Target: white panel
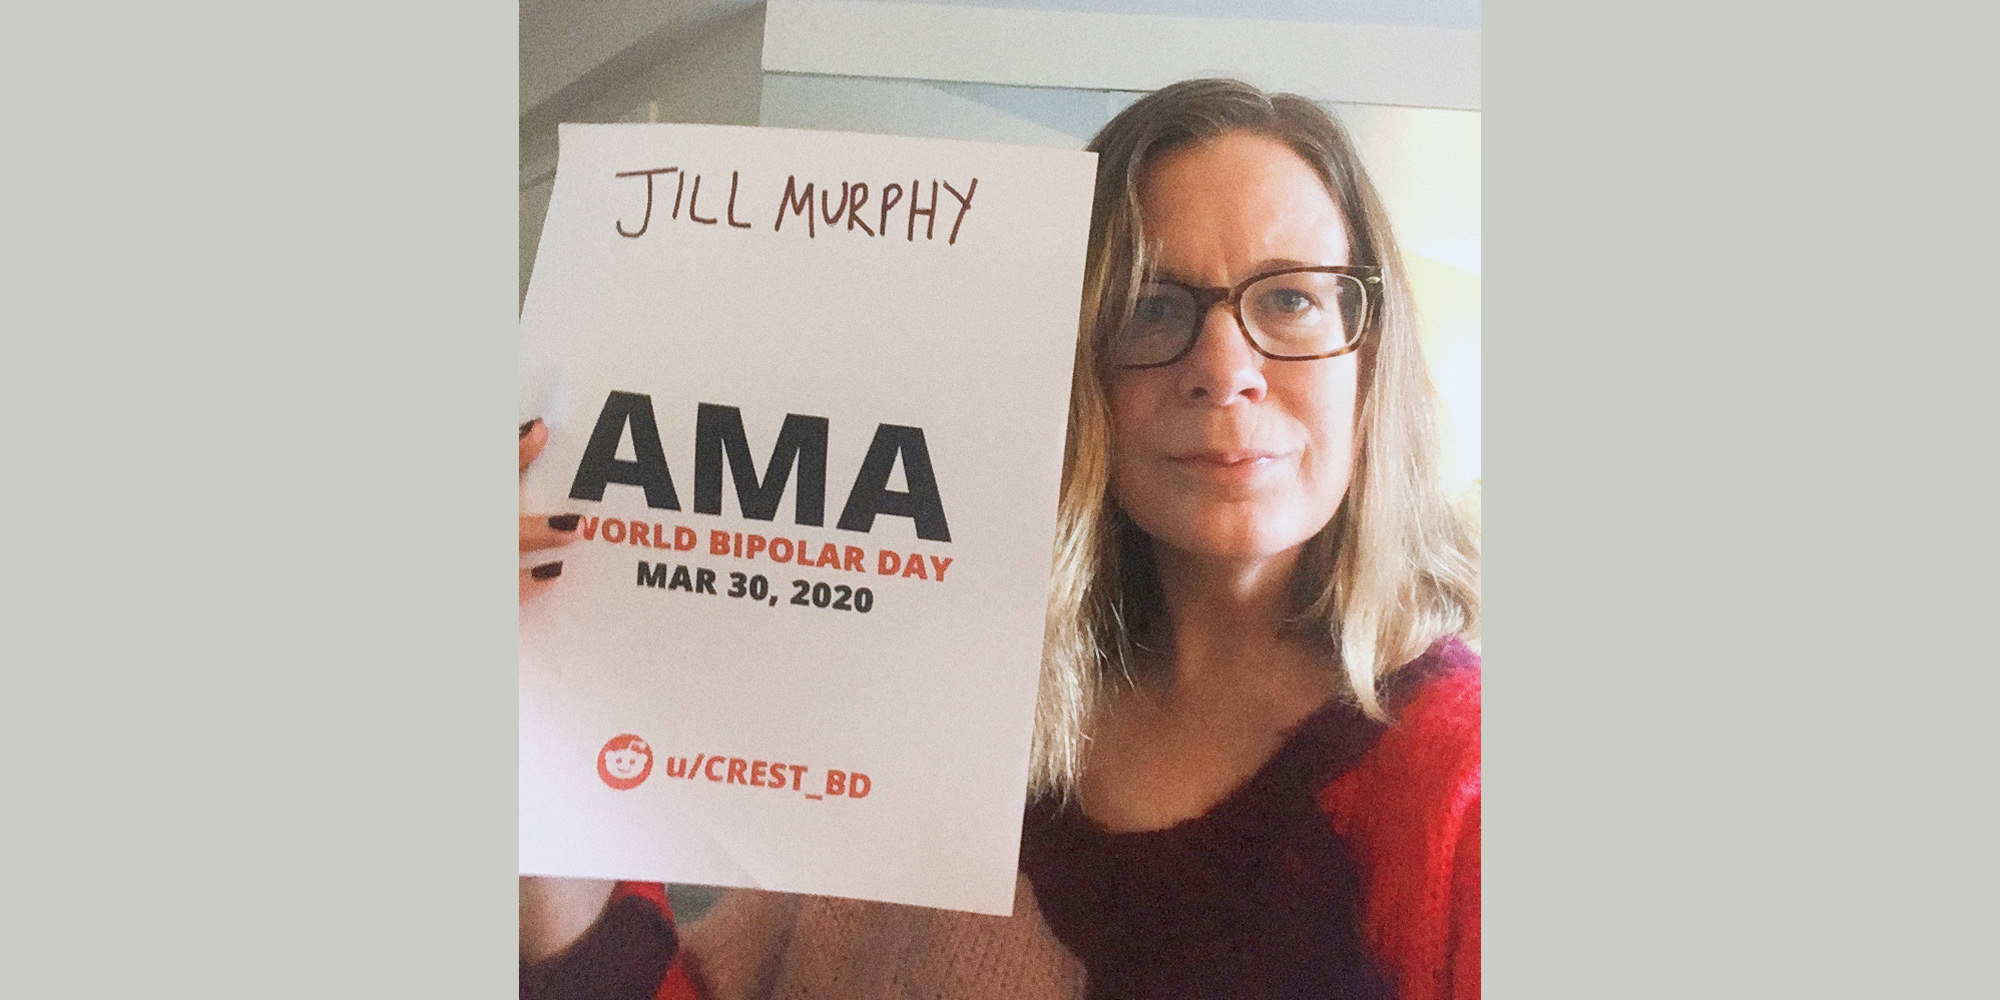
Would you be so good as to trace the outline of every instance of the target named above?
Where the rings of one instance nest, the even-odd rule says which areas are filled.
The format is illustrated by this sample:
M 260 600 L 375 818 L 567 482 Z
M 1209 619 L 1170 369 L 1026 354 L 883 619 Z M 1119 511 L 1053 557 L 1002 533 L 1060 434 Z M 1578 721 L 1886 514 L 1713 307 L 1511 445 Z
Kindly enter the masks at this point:
M 1218 75 L 1238 76 L 1267 89 L 1294 92 L 1325 101 L 1464 109 L 1479 108 L 1480 33 L 1477 29 L 1262 21 L 1240 19 L 966 7 L 848 0 L 771 0 L 767 8 L 763 57 L 765 71 L 974 82 L 1031 86 L 1147 91 L 1184 78 Z
M 767 126 L 834 130 L 881 134 L 960 139 L 1072 149 L 1081 148 L 1090 135 L 1072 135 L 987 105 L 945 92 L 933 83 L 915 80 L 839 78 L 769 74 L 763 80 L 760 124 Z

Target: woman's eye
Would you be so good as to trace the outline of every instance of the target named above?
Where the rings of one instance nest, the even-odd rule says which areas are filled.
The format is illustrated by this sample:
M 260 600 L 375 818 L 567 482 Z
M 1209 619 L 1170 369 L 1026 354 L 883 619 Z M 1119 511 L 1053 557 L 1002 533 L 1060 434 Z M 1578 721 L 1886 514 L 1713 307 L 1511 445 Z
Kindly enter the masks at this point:
M 1263 316 L 1294 319 L 1307 316 L 1319 308 L 1319 304 L 1313 296 L 1297 289 L 1281 288 L 1261 294 L 1256 303 L 1257 311 Z
M 1134 307 L 1133 324 L 1143 327 L 1173 327 L 1184 321 L 1187 310 L 1184 295 L 1178 295 L 1171 292 L 1143 292 Z

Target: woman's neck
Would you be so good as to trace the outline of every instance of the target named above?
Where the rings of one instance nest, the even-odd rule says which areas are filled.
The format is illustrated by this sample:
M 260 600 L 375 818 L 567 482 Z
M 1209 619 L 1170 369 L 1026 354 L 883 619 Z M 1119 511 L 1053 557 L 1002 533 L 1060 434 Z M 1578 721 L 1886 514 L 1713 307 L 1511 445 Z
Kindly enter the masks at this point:
M 1166 606 L 1164 615 L 1139 639 L 1137 684 L 1114 691 L 1092 738 L 1080 796 L 1086 815 L 1106 828 L 1119 831 L 1159 829 L 1206 812 L 1269 761 L 1291 729 L 1334 695 L 1340 682 L 1323 645 L 1289 628 L 1291 581 L 1297 554 L 1252 565 L 1189 558 L 1157 545 L 1154 559 Z
M 1177 695 L 1267 680 L 1272 667 L 1292 666 L 1306 651 L 1290 627 L 1292 579 L 1298 560 L 1297 549 L 1258 561 L 1232 561 L 1193 556 L 1156 544 L 1154 558 L 1166 614 L 1140 643 L 1156 658 L 1157 672 Z

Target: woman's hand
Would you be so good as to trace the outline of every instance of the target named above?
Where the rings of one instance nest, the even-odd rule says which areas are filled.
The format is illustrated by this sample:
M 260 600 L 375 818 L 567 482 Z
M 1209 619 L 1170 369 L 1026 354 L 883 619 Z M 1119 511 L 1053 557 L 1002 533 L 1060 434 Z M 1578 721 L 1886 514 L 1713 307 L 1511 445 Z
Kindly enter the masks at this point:
M 599 918 L 616 884 L 610 881 L 524 876 L 520 877 L 520 957 L 531 963 L 541 962 L 568 948 Z M 574 540 L 579 519 L 576 514 L 523 514 L 519 517 L 519 543 L 521 553 L 553 550 Z M 520 600 L 524 602 L 555 585 L 560 576 L 561 560 L 544 560 L 520 571 Z M 519 441 L 520 470 L 524 473 L 546 445 L 549 430 L 538 418 L 522 426 Z
M 580 516 L 573 514 L 524 514 L 520 516 L 519 550 L 524 553 L 552 549 L 569 543 L 575 539 Z M 561 573 L 561 560 L 545 560 L 520 570 L 520 601 L 524 602 L 554 586 Z M 520 437 L 520 470 L 524 472 L 546 444 L 549 435 L 545 424 L 538 418 L 522 425 Z
M 520 953 L 523 960 L 531 964 L 542 962 L 569 948 L 596 922 L 608 903 L 616 884 L 612 881 L 531 876 L 520 876 Z

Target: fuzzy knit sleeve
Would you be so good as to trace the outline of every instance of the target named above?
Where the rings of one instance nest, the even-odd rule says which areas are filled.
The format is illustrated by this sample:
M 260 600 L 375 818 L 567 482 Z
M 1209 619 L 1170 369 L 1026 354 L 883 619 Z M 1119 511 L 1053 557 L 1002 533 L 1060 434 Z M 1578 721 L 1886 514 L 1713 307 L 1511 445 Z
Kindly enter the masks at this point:
M 851 997 L 878 1000 L 1078 1000 L 1084 995 L 1084 968 L 1059 943 L 1041 915 L 1030 879 L 1018 876 L 1013 916 L 995 916 L 850 899 L 737 889 L 730 891 L 684 933 L 689 976 L 711 1000 L 822 1000 Z
M 1058 942 L 1042 917 L 1029 879 L 1018 876 L 1013 916 L 1002 917 L 847 899 L 738 889 L 728 891 L 699 919 L 677 929 L 662 889 L 655 883 L 620 883 L 604 915 L 570 950 L 546 968 L 523 971 L 523 1000 L 817 1000 L 859 996 L 875 1000 L 1080 1000 L 1084 993 L 1084 968 Z
M 1400 1000 L 1477 1000 L 1480 993 L 1480 674 L 1477 655 L 1454 640 L 1441 649 L 1448 669 L 1427 681 L 1396 710 L 1394 722 L 1360 764 L 1321 790 L 1320 803 L 1355 856 L 1363 881 L 1362 933 L 1396 983 Z

